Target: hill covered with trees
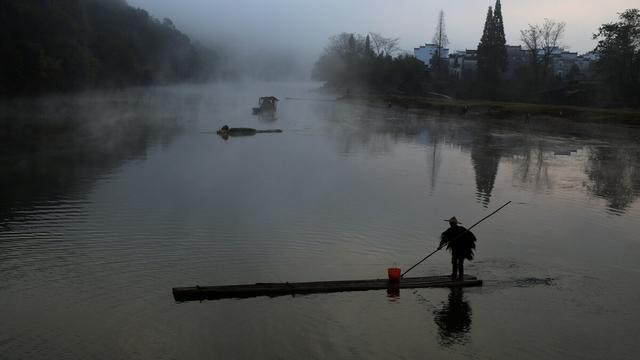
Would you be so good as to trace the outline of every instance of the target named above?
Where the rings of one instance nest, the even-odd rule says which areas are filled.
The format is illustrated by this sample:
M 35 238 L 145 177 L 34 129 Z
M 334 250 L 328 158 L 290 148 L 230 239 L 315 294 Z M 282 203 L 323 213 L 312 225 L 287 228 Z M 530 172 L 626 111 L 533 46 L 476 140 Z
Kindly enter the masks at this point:
M 176 29 L 170 19 L 156 20 L 144 10 L 131 7 L 123 0 L 1 0 L 0 5 L 0 96 L 34 95 L 53 92 L 79 91 L 84 89 L 147 85 L 174 82 L 207 80 L 211 75 L 217 57 L 214 51 L 193 44 L 187 36 Z

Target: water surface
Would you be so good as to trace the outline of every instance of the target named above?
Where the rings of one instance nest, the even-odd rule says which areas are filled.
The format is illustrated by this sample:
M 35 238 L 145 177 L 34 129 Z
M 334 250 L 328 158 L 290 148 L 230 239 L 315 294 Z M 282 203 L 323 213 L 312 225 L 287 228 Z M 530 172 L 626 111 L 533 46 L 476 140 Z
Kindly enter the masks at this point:
M 582 123 L 565 120 L 504 120 L 435 114 L 330 101 L 331 97 L 311 91 L 315 85 L 268 83 L 170 87 L 6 103 L 2 105 L 0 159 L 0 351 L 7 359 L 50 359 L 353 358 L 632 359 L 639 349 L 640 290 L 632 286 L 640 281 L 640 220 L 640 128 L 631 125 Z M 476 260 L 467 265 L 467 272 L 486 280 L 483 288 L 403 290 L 392 298 L 382 291 L 184 303 L 174 303 L 170 290 L 175 286 L 376 278 L 385 276 L 387 266 L 409 267 L 434 248 L 451 215 L 470 225 L 510 199 L 514 203 L 473 231 L 479 239 Z M 284 130 L 280 133 L 223 139 L 212 132 L 224 125 Z M 447 274 L 450 270 L 449 255 L 441 252 L 411 272 L 416 276 Z M 264 94 L 281 98 L 276 117 L 251 116 L 251 109 Z

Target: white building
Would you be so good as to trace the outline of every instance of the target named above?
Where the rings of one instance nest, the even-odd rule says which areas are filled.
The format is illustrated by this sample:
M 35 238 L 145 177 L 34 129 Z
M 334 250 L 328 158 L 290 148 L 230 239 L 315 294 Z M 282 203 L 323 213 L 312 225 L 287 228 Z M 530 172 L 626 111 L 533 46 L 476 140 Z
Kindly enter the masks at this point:
M 584 80 L 593 76 L 594 70 L 594 65 L 599 58 L 598 53 L 590 52 L 579 56 L 576 52 L 568 52 L 564 51 L 560 55 L 552 57 L 552 65 L 554 73 L 557 79 L 562 80 L 566 80 L 569 75 L 574 78 L 571 80 Z
M 448 60 L 449 62 L 448 67 L 450 75 L 455 79 L 459 80 L 464 78 L 469 79 L 473 77 L 477 70 L 477 55 L 475 50 L 466 50 L 464 51 L 457 51 L 450 55 Z
M 563 48 L 555 47 L 550 49 L 550 62 L 551 72 L 559 81 L 580 80 L 587 80 L 593 78 L 594 74 L 594 64 L 599 58 L 597 53 L 591 52 L 581 55 L 576 52 L 566 52 Z M 465 51 L 456 51 L 448 57 L 448 67 L 451 77 L 455 79 L 469 79 L 474 77 L 477 70 L 477 50 L 467 50 Z M 501 74 L 501 78 L 506 79 L 514 79 L 517 75 L 517 71 L 530 66 L 530 51 L 523 49 L 520 45 L 514 46 L 507 45 L 507 68 Z M 437 48 L 434 44 L 428 44 L 414 49 L 415 57 L 424 62 L 430 67 L 430 61 Z M 544 49 L 539 49 L 535 52 L 541 64 L 545 53 Z M 448 49 L 443 49 L 443 54 L 448 54 Z
M 431 63 L 434 56 L 438 50 L 438 46 L 434 44 L 426 44 L 414 49 L 414 54 L 416 58 L 424 63 L 427 67 L 431 68 Z M 449 50 L 450 49 L 442 48 L 440 52 L 440 58 L 447 61 Z

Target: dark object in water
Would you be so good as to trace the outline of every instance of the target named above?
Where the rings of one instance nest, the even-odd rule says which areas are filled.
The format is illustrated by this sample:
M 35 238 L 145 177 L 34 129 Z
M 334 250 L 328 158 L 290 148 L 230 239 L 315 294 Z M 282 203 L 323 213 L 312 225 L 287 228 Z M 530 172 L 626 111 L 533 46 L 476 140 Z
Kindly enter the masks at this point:
M 271 96 L 266 96 L 268 97 L 260 97 L 259 100 L 259 107 L 256 107 L 252 108 L 253 114 L 256 115 L 262 113 L 268 113 L 268 112 L 272 113 L 276 111 L 277 109 L 277 102 L 280 100 L 275 97 Z
M 482 286 L 482 281 L 472 276 L 465 276 L 464 280 L 453 280 L 448 276 L 433 276 L 427 277 L 402 278 L 397 282 L 391 282 L 387 279 L 359 280 L 332 281 L 290 283 L 261 283 L 242 285 L 179 287 L 172 289 L 175 301 L 214 300 L 228 298 L 246 298 L 262 296 L 274 297 L 287 295 L 321 293 L 378 290 L 409 288 L 456 287 Z
M 252 128 L 231 128 L 227 126 L 229 125 L 225 125 L 219 129 L 216 133 L 226 139 L 230 136 L 252 136 L 258 133 L 282 133 L 282 130 L 278 129 L 264 130 L 259 130 Z

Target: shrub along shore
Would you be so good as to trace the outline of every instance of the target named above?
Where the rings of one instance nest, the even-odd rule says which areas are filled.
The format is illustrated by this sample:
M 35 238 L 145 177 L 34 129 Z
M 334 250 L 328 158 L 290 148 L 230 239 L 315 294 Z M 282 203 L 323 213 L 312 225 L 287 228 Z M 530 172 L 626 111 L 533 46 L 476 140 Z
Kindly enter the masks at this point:
M 559 118 L 589 122 L 613 122 L 640 123 L 640 109 L 620 108 L 600 108 L 573 106 L 524 103 L 481 100 L 465 100 L 440 98 L 420 96 L 410 96 L 392 95 L 382 96 L 373 95 L 369 96 L 349 96 L 340 98 L 340 101 L 361 102 L 371 106 L 380 107 L 426 110 L 430 112 L 476 116 L 503 119 L 518 119 L 527 120 L 543 118 Z

